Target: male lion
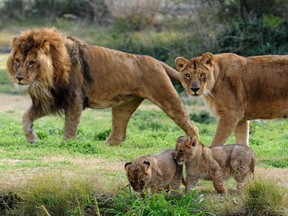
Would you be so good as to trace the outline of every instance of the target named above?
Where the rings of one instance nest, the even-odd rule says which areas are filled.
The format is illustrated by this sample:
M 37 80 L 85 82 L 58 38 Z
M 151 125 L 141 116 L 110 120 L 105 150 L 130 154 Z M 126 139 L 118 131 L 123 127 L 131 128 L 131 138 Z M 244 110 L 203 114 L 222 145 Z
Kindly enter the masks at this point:
M 237 192 L 241 192 L 241 189 L 245 186 L 247 178 L 251 175 L 254 176 L 255 164 L 256 159 L 252 150 L 246 145 L 220 145 L 208 148 L 201 144 L 196 137 L 182 136 L 178 138 L 175 149 L 175 154 L 174 158 L 180 166 L 185 163 L 187 177 L 186 178 L 186 184 L 185 193 L 188 193 L 190 189 L 196 186 L 199 178 L 207 180 L 212 180 L 215 190 L 219 193 L 225 194 L 227 192 L 222 182 L 229 177 L 233 177 L 237 183 Z
M 169 78 L 179 80 L 179 73 L 166 64 L 148 56 L 135 55 L 105 48 L 96 46 L 87 45 L 75 38 L 63 35 L 54 28 L 31 29 L 21 33 L 13 39 L 11 52 L 7 62 L 7 68 L 12 81 L 19 85 L 26 87 L 32 99 L 32 105 L 23 116 L 23 129 L 27 140 L 32 143 L 36 141 L 36 135 L 33 129 L 33 122 L 43 116 L 51 114 L 65 114 L 64 138 L 68 139 L 76 136 L 81 113 L 84 108 L 105 108 L 112 107 L 112 130 L 105 142 L 109 144 L 118 144 L 125 139 L 127 125 L 131 116 L 143 100 L 147 98 L 158 106 L 180 127 L 189 135 L 198 134 L 197 129 L 190 121 L 187 116 L 183 105 Z
M 204 95 L 205 103 L 218 115 L 219 119 L 217 130 L 211 145 L 224 144 L 232 133 L 234 131 L 236 143 L 249 145 L 249 120 L 258 119 L 286 118 L 288 114 L 288 56 L 273 55 L 249 57 L 244 57 L 231 53 L 217 54 L 205 53 L 201 56 L 192 58 L 188 60 L 182 57 L 178 57 L 175 61 L 181 78 L 181 83 L 189 94 L 193 96 Z
M 150 187 L 152 193 L 168 189 L 177 190 L 180 188 L 181 182 L 185 185 L 182 173 L 183 167 L 182 165 L 178 165 L 174 159 L 174 149 L 168 149 L 158 154 L 152 155 L 145 155 L 141 156 L 132 162 L 127 162 L 125 165 L 126 174 L 129 182 L 131 185 L 134 191 L 138 192 L 143 194 L 143 189 L 149 189 Z

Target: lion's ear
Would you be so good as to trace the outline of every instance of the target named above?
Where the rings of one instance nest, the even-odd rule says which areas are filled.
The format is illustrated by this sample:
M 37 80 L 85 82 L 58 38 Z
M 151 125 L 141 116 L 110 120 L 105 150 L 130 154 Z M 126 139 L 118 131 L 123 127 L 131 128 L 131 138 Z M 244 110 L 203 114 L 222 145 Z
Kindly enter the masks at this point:
M 178 71 L 181 69 L 187 64 L 188 60 L 183 57 L 177 57 L 175 60 L 176 66 Z
M 189 139 L 188 143 L 187 143 L 189 147 L 195 147 L 197 145 L 198 139 L 196 136 L 192 136 L 194 137 L 189 137 Z
M 178 137 L 176 142 L 184 142 L 185 140 L 185 136 L 180 136 Z
M 209 52 L 207 52 L 203 54 L 201 58 L 201 62 L 204 64 L 211 66 L 213 65 L 213 54 Z
M 146 172 L 148 170 L 150 166 L 150 162 L 148 161 L 143 161 L 143 165 Z
M 20 42 L 19 37 L 15 37 L 12 39 L 12 43 L 11 44 L 13 47 L 21 45 L 20 44 Z
M 42 43 L 42 46 L 41 47 L 45 54 L 51 53 L 50 52 L 50 42 L 46 40 Z
M 126 163 L 125 164 L 125 170 L 127 171 L 129 166 L 133 163 L 132 162 L 128 162 Z

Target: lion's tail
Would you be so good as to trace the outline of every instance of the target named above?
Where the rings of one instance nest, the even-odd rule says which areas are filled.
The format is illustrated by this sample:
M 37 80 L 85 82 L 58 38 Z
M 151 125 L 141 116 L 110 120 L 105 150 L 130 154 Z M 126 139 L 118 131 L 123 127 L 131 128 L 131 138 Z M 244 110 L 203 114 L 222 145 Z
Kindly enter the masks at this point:
M 163 62 L 159 61 L 167 73 L 170 78 L 179 82 L 180 82 L 180 76 L 179 72 L 167 64 Z

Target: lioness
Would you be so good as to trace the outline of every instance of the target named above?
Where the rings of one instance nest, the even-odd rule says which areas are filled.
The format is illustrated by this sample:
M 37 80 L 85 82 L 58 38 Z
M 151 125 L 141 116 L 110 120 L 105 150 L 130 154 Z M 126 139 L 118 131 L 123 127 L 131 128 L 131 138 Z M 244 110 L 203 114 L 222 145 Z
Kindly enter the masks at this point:
M 204 53 L 202 56 L 189 59 L 181 57 L 176 58 L 176 65 L 180 73 L 181 83 L 189 94 L 193 96 L 203 95 L 207 105 L 215 111 L 219 118 L 218 126 L 214 137 L 211 144 L 213 145 L 220 144 L 224 144 L 232 133 L 234 131 L 236 143 L 244 144 L 248 145 L 249 141 L 249 120 L 258 119 L 286 118 L 288 114 L 288 56 L 270 55 L 266 56 L 244 57 L 231 53 L 218 54 Z
M 112 130 L 105 142 L 109 144 L 118 144 L 125 139 L 127 125 L 131 116 L 145 98 L 151 101 L 161 108 L 171 119 L 189 135 L 198 134 L 197 129 L 190 121 L 186 113 L 183 105 L 169 78 L 180 81 L 178 72 L 166 64 L 148 56 L 135 55 L 101 47 L 88 45 L 75 38 L 66 36 L 53 28 L 39 28 L 25 31 L 13 38 L 10 55 L 7 62 L 7 69 L 12 81 L 18 85 L 26 88 L 32 98 L 32 105 L 23 116 L 23 129 L 27 140 L 32 143 L 36 141 L 37 136 L 33 129 L 33 122 L 41 117 L 51 114 L 65 114 L 64 138 L 68 139 L 76 136 L 82 110 L 88 107 L 96 109 L 112 107 Z
M 237 183 L 237 190 L 239 193 L 246 183 L 246 178 L 252 174 L 254 176 L 255 163 L 256 159 L 252 150 L 246 145 L 220 145 L 209 148 L 200 143 L 196 137 L 182 136 L 178 138 L 175 149 L 174 158 L 180 166 L 185 162 L 186 174 L 187 174 L 186 181 L 185 193 L 188 193 L 190 189 L 196 186 L 199 178 L 207 180 L 212 180 L 215 190 L 219 193 L 225 194 L 227 192 L 222 182 L 229 177 L 233 177 Z
M 152 193 L 154 193 L 166 189 L 178 190 L 180 188 L 181 182 L 184 184 L 182 180 L 182 173 L 183 167 L 182 165 L 178 165 L 174 159 L 174 149 L 168 149 L 158 154 L 152 155 L 144 155 L 138 158 L 132 162 L 126 162 L 125 167 L 126 173 L 128 180 L 134 191 L 142 193 L 144 188 L 149 189 L 150 188 Z

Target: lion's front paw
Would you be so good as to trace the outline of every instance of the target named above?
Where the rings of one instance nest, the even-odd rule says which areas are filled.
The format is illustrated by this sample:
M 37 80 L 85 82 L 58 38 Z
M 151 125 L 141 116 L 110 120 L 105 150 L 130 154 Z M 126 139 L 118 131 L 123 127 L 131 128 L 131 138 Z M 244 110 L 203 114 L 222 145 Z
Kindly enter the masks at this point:
M 221 188 L 223 189 L 219 189 L 215 190 L 220 194 L 225 195 L 227 194 L 227 192 L 226 188 Z
M 118 139 L 115 139 L 108 137 L 105 141 L 104 143 L 108 145 L 115 146 L 116 145 L 118 145 L 124 140 L 120 139 L 122 140 Z
M 31 143 L 35 143 L 37 141 L 37 137 L 36 133 L 32 132 L 31 133 L 25 134 L 26 138 L 27 141 Z

